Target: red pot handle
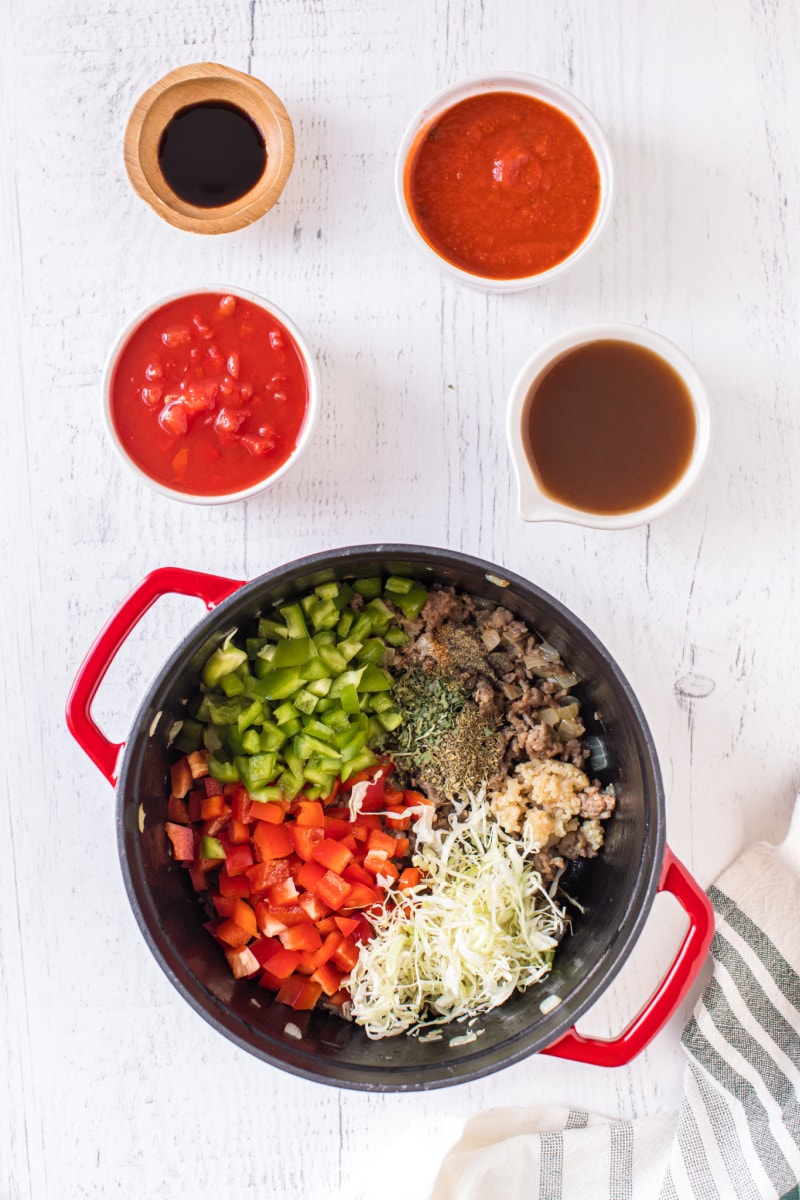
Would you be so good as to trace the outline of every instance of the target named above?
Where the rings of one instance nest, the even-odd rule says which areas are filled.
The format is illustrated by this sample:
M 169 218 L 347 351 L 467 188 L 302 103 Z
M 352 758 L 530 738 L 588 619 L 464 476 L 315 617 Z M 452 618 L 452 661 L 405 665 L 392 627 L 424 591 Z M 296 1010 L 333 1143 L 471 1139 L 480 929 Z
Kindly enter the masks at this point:
M 70 731 L 86 753 L 112 785 L 116 782 L 118 762 L 125 743 L 113 743 L 102 732 L 91 716 L 91 707 L 98 688 L 117 653 L 138 622 L 159 598 L 168 594 L 191 595 L 203 600 L 209 611 L 243 585 L 243 581 L 177 568 L 159 568 L 146 576 L 122 603 L 100 632 L 78 671 L 67 701 L 66 716 Z
M 671 967 L 644 1008 L 618 1037 L 610 1040 L 584 1037 L 573 1026 L 562 1038 L 541 1052 L 571 1060 L 604 1067 L 624 1066 L 635 1058 L 662 1029 L 673 1014 L 698 974 L 710 946 L 714 930 L 713 908 L 705 893 L 667 845 L 658 890 L 672 893 L 689 917 L 690 925 Z

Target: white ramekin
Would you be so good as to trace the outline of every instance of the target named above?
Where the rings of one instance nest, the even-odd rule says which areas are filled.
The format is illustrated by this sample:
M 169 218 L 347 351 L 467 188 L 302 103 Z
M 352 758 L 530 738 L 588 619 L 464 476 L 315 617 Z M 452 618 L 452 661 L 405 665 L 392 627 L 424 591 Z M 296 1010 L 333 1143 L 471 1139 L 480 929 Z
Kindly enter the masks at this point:
M 429 260 L 461 282 L 484 291 L 501 293 L 526 290 L 547 283 L 569 270 L 595 246 L 610 216 L 614 195 L 614 172 L 610 148 L 603 130 L 594 116 L 576 97 L 550 81 L 526 74 L 511 72 L 498 72 L 477 76 L 447 87 L 431 98 L 412 118 L 400 143 L 395 164 L 395 193 L 402 221 L 414 242 Z M 534 275 L 510 279 L 493 279 L 471 273 L 448 261 L 422 235 L 409 210 L 406 195 L 406 175 L 411 154 L 423 132 L 446 111 L 462 101 L 488 92 L 517 92 L 530 96 L 559 110 L 574 122 L 587 140 L 597 162 L 600 175 L 600 199 L 595 220 L 588 234 L 569 256 L 551 268 Z
M 672 509 L 685 498 L 698 481 L 709 456 L 712 440 L 712 416 L 706 389 L 694 365 L 678 347 L 661 335 L 643 327 L 622 323 L 592 324 L 560 335 L 540 347 L 521 369 L 511 388 L 506 413 L 507 441 L 518 484 L 518 510 L 524 521 L 557 521 L 600 529 L 625 529 L 651 522 Z M 623 341 L 646 348 L 660 357 L 676 371 L 686 386 L 694 408 L 696 430 L 693 448 L 688 467 L 671 489 L 654 503 L 634 511 L 609 515 L 582 510 L 556 501 L 543 491 L 525 453 L 522 426 L 527 397 L 537 382 L 563 357 L 580 346 L 603 340 Z
M 105 427 L 109 437 L 123 461 L 140 480 L 159 493 L 172 499 L 199 505 L 218 505 L 246 499 L 274 485 L 296 464 L 309 442 L 317 419 L 319 406 L 319 379 L 317 369 L 309 347 L 296 325 L 283 311 L 270 301 L 259 295 L 240 288 L 227 285 L 205 285 L 185 289 L 162 297 L 135 316 L 118 336 L 108 355 L 102 382 L 103 415 Z M 304 364 L 308 388 L 306 411 L 294 450 L 286 461 L 266 478 L 246 487 L 218 495 L 203 495 L 179 491 L 159 482 L 142 469 L 128 454 L 121 441 L 113 420 L 111 399 L 114 374 L 122 350 L 134 333 L 144 321 L 166 304 L 187 296 L 210 293 L 228 294 L 255 304 L 283 325 L 294 341 Z

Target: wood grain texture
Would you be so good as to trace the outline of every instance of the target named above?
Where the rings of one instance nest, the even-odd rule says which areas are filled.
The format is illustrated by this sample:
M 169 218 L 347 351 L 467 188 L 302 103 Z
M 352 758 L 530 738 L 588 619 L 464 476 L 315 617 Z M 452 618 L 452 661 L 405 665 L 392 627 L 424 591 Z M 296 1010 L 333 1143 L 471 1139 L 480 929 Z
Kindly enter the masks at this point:
M 775 0 L 675 0 L 664 8 L 636 0 L 377 1 L 143 0 L 4 0 L 0 87 L 0 331 L 4 382 L 2 588 L 5 641 L 0 716 L 6 783 L 0 809 L 0 1197 L 7 1200 L 98 1200 L 106 1196 L 355 1199 L 420 1196 L 467 1117 L 484 1107 L 545 1102 L 587 1105 L 610 1115 L 638 1116 L 676 1106 L 683 1067 L 678 1017 L 630 1068 L 611 1073 L 538 1056 L 481 1082 L 423 1095 L 369 1097 L 308 1084 L 263 1065 L 226 1043 L 189 1010 L 151 959 L 127 906 L 116 856 L 112 793 L 65 732 L 63 703 L 79 660 L 116 604 L 150 568 L 170 563 L 245 578 L 312 551 L 359 542 L 396 540 L 455 547 L 507 565 L 554 593 L 599 634 L 630 678 L 651 723 L 667 782 L 669 842 L 705 885 L 749 842 L 782 837 L 800 774 L 788 720 L 800 665 L 794 628 L 799 596 L 800 161 L 795 126 L 800 104 L 800 12 Z M 617 208 L 601 245 L 573 273 L 542 290 L 497 297 L 463 289 L 430 267 L 405 236 L 394 204 L 393 157 L 408 118 L 441 85 L 491 67 L 531 71 L 575 91 L 607 129 L 618 170 Z M 98 391 L 106 349 L 130 315 L 172 289 L 226 282 L 266 294 L 298 322 L 319 359 L 323 401 L 317 434 L 302 463 L 272 490 L 243 504 L 203 511 L 169 501 L 138 484 L 105 443 Z M 718 417 L 715 450 L 704 479 L 687 503 L 651 527 L 609 534 L 518 520 L 503 427 L 506 394 L 521 364 L 544 338 L 594 320 L 628 320 L 658 328 L 696 360 Z M 296 133 L 296 163 L 278 204 L 258 223 L 220 238 L 200 238 L 165 225 L 129 188 L 122 157 L 123 131 L 136 98 L 170 68 L 207 59 L 256 74 L 284 100 Z M 203 608 L 171 599 L 150 612 L 103 686 L 96 712 L 107 732 L 123 737 L 146 682 Z M 654 985 L 680 935 L 681 917 L 661 900 L 629 966 L 581 1026 L 597 1034 L 619 1029 Z

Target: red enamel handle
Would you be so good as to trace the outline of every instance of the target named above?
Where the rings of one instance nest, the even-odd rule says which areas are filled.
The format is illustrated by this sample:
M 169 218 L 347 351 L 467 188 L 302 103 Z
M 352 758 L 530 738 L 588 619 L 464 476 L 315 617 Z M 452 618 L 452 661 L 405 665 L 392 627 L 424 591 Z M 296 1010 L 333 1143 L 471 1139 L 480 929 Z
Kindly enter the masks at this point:
M 170 594 L 193 596 L 203 600 L 209 611 L 243 585 L 243 581 L 177 568 L 160 568 L 147 575 L 122 603 L 100 632 L 78 671 L 67 701 L 66 718 L 70 731 L 86 753 L 112 785 L 116 782 L 118 763 L 125 743 L 113 743 L 102 732 L 91 715 L 91 707 L 98 689 L 115 656 L 141 618 L 160 597 Z
M 689 928 L 670 968 L 653 995 L 641 1011 L 619 1036 L 611 1040 L 583 1037 L 573 1026 L 562 1038 L 541 1052 L 571 1060 L 604 1067 L 614 1067 L 626 1065 L 643 1050 L 661 1030 L 673 1014 L 694 981 L 708 952 L 714 932 L 713 908 L 706 894 L 667 846 L 657 891 L 667 891 L 677 899 L 689 917 Z

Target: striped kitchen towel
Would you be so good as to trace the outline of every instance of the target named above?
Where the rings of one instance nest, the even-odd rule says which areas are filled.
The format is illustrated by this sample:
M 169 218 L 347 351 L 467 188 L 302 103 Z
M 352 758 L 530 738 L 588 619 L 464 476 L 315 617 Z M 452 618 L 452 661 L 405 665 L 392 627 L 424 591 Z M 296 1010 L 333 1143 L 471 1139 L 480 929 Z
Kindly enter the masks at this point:
M 712 945 L 713 976 L 681 1037 L 688 1058 L 681 1112 L 656 1118 L 611 1122 L 583 1111 L 541 1108 L 493 1110 L 470 1120 L 459 1143 L 444 1157 L 431 1200 L 800 1200 L 800 835 L 800 798 L 788 837 L 779 847 L 758 843 L 726 870 L 709 892 L 716 914 L 716 930 Z

